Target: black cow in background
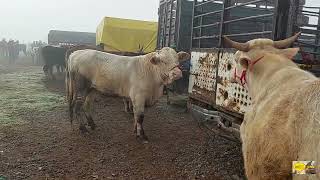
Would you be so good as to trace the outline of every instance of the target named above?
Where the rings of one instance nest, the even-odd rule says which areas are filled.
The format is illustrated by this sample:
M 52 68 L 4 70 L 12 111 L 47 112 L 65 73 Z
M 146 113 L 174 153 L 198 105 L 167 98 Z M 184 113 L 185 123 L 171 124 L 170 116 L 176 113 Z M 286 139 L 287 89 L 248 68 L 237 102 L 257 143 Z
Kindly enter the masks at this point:
M 54 75 L 53 74 L 53 67 L 55 66 L 58 72 L 62 72 L 65 67 L 65 55 L 68 48 L 64 47 L 60 47 L 48 45 L 41 48 L 40 52 L 42 56 L 44 64 L 43 69 L 44 73 L 50 78 L 48 79 L 55 79 Z
M 39 51 L 44 64 L 43 69 L 44 73 L 48 76 L 49 79 L 55 79 L 54 75 L 53 74 L 53 67 L 57 67 L 56 68 L 58 72 L 62 72 L 66 65 L 66 61 L 71 53 L 78 50 L 88 49 L 92 49 L 105 52 L 102 47 L 98 46 L 82 45 L 66 45 L 58 46 L 46 45 L 48 46 L 41 47 Z M 114 52 L 107 52 L 109 53 L 126 56 L 135 56 L 143 54 L 141 53 L 134 53 Z

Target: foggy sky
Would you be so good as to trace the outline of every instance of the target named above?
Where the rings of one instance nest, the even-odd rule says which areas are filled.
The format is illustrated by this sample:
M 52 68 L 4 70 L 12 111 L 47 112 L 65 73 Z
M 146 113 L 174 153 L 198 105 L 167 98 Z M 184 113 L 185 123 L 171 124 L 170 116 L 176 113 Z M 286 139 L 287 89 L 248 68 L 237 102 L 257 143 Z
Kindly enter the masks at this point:
M 95 32 L 97 26 L 104 16 L 110 16 L 124 18 L 157 21 L 158 17 L 157 8 L 158 10 L 159 0 L 0 0 L 0 39 L 4 38 L 9 39 L 16 39 L 25 43 L 37 40 L 47 41 L 47 35 L 50 30 L 67 30 L 74 31 Z M 307 0 L 307 5 L 312 6 L 320 6 L 320 0 Z
M 159 3 L 159 0 L 0 0 L 0 40 L 3 38 L 10 39 L 8 38 L 17 39 L 26 43 L 35 40 L 40 40 L 47 41 L 47 35 L 50 30 L 63 30 L 91 32 L 95 32 L 98 24 L 99 24 L 103 17 L 108 16 L 123 18 L 157 21 L 157 11 Z

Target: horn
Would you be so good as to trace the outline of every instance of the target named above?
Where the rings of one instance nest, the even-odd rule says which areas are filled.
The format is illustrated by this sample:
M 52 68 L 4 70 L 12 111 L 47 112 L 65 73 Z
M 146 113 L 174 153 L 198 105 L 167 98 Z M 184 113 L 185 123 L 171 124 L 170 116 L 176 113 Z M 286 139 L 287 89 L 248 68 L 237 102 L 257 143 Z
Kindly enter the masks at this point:
M 223 36 L 223 42 L 225 47 L 229 47 L 234 48 L 241 51 L 248 52 L 249 50 L 249 43 L 245 42 L 247 43 L 241 43 L 233 41 L 227 37 L 225 36 Z
M 274 41 L 273 45 L 275 48 L 279 48 L 279 49 L 283 48 L 287 48 L 293 44 L 298 38 L 301 33 L 302 32 L 299 32 L 295 34 L 295 35 L 283 40 L 275 41 Z

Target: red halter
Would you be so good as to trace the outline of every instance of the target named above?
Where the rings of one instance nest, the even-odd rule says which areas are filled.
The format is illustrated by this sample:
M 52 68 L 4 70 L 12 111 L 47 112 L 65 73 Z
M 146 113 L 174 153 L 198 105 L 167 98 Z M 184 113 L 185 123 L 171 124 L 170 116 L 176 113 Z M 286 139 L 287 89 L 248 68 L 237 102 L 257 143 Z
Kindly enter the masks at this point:
M 242 72 L 240 76 L 237 75 L 237 70 L 235 67 L 234 74 L 234 78 L 237 79 L 237 77 L 240 81 L 242 86 L 245 86 L 243 85 L 247 84 L 246 77 L 247 70 L 245 69 L 246 70 L 242 70 Z M 261 60 L 264 56 L 261 57 L 256 60 L 251 62 L 252 61 L 248 61 L 249 64 L 248 67 L 249 70 L 252 71 L 254 65 Z

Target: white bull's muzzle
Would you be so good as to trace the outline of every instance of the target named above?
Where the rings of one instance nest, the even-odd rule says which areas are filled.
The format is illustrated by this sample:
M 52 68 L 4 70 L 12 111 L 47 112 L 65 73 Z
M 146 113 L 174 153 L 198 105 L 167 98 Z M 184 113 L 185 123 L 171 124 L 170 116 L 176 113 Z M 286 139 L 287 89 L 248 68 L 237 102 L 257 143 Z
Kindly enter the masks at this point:
M 176 67 L 174 68 L 170 71 L 169 72 L 169 76 L 167 80 L 166 84 L 170 84 L 174 81 L 179 79 L 182 78 L 182 71 L 178 68 L 180 67 Z

